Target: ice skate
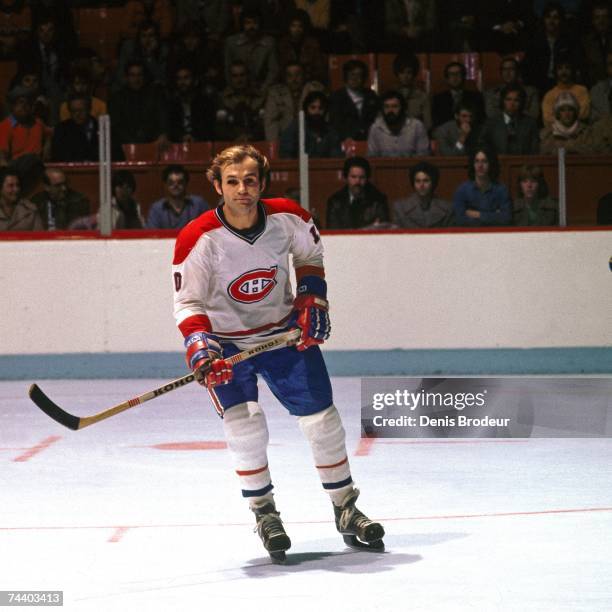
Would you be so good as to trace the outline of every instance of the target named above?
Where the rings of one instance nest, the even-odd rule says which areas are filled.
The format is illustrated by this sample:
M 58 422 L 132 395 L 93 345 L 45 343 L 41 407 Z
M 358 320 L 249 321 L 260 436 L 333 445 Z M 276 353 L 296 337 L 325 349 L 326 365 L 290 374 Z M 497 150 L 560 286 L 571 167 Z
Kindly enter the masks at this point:
M 271 558 L 274 562 L 281 563 L 286 560 L 286 556 L 285 551 L 291 547 L 291 541 L 284 529 L 280 516 L 272 502 L 268 502 L 265 505 L 252 509 L 256 516 L 256 530 Z
M 358 489 L 353 489 L 344 499 L 341 506 L 333 504 L 334 508 L 336 528 L 343 536 L 344 541 L 349 547 L 362 550 L 384 551 L 384 543 L 382 539 L 385 533 L 381 524 L 371 520 L 356 507 L 355 503 L 359 495 Z

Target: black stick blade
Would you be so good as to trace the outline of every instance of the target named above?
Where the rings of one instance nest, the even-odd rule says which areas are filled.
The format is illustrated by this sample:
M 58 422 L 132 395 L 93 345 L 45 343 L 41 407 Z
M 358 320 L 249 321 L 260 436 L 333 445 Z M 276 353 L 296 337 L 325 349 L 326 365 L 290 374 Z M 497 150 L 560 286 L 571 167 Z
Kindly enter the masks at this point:
M 31 384 L 29 391 L 29 397 L 38 407 L 50 417 L 67 428 L 74 430 L 79 430 L 80 418 L 66 412 L 52 401 L 50 399 L 36 384 Z

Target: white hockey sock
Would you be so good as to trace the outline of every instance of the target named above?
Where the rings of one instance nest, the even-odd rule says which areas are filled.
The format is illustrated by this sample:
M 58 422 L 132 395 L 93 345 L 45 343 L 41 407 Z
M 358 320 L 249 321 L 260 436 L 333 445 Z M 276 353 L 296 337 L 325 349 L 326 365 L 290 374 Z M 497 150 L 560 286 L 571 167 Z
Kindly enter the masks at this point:
M 240 480 L 243 497 L 248 499 L 250 507 L 261 506 L 268 501 L 273 502 L 271 476 L 268 468 L 267 451 L 269 435 L 265 416 L 257 402 L 247 402 L 233 407 L 224 412 L 223 426 L 228 447 L 232 455 L 235 468 Z
M 328 493 L 335 504 L 339 505 L 353 486 L 345 443 L 345 432 L 336 407 L 332 405 L 328 408 L 312 415 L 297 417 L 301 429 L 311 446 L 314 459 L 323 487 Z

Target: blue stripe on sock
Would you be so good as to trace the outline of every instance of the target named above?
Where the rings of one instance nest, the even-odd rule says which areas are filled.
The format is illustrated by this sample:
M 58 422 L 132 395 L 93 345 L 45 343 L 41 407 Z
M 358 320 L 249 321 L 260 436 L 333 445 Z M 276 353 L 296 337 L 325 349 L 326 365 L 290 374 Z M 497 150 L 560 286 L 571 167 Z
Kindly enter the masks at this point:
M 341 488 L 350 484 L 353 482 L 351 476 L 348 477 L 348 478 L 342 481 L 331 483 L 322 483 L 324 489 L 328 490 L 332 490 Z
M 264 495 L 273 489 L 273 484 L 271 483 L 264 488 L 257 490 L 242 490 L 242 497 L 256 497 Z

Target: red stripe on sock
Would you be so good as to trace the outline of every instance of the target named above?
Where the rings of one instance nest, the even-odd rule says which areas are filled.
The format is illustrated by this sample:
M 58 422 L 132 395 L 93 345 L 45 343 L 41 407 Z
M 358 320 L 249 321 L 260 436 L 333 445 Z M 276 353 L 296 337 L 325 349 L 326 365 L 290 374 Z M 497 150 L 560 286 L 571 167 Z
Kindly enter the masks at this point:
M 318 469 L 328 469 L 338 467 L 344 464 L 348 461 L 348 457 L 345 457 L 344 459 L 339 462 L 335 464 L 319 466 L 318 464 L 316 467 Z
M 236 473 L 240 476 L 249 476 L 261 473 L 268 469 L 268 465 L 267 463 L 264 467 L 252 470 L 236 470 Z

